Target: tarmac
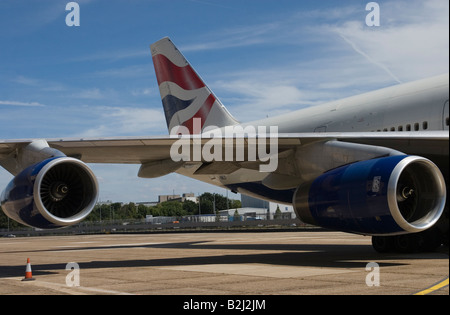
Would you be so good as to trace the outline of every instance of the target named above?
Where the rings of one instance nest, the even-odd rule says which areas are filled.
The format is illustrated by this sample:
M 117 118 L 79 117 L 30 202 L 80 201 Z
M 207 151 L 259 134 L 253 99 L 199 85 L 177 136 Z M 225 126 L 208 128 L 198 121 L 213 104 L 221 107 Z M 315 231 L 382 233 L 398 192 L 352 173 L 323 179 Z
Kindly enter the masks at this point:
M 182 295 L 199 296 L 216 295 L 223 296 L 252 295 L 256 296 L 271 295 L 412 295 L 416 294 L 449 295 L 448 283 L 449 263 L 448 248 L 432 253 L 402 254 L 378 254 L 372 249 L 370 237 L 324 231 L 283 232 L 183 233 L 159 234 L 127 234 L 59 236 L 4 238 L 0 239 L 0 295 Z M 34 281 L 23 281 L 28 257 L 30 261 Z

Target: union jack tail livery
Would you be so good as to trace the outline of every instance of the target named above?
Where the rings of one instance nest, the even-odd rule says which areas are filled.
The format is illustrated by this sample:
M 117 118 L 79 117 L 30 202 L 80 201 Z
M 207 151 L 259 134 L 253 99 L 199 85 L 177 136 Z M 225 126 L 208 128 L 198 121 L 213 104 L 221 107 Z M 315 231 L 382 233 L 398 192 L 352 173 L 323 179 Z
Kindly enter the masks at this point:
M 183 126 L 187 128 L 191 134 L 200 134 L 206 127 L 210 126 L 223 127 L 237 124 L 238 123 L 232 116 L 221 102 L 208 87 L 169 38 L 165 38 L 151 45 L 151 51 L 157 79 L 159 87 L 169 132 L 176 127 Z

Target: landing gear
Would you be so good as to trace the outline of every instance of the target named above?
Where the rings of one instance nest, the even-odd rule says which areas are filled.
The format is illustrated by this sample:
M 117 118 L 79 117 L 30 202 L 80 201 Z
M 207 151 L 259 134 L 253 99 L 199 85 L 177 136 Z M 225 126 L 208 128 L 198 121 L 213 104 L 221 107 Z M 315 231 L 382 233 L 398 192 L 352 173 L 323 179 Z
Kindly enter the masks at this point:
M 372 237 L 372 243 L 373 247 L 376 251 L 380 253 L 397 252 L 403 253 L 426 252 L 430 252 L 434 251 L 440 247 L 443 243 L 443 239 L 441 235 L 437 229 L 432 228 L 432 229 L 419 233 L 394 236 L 376 236 Z

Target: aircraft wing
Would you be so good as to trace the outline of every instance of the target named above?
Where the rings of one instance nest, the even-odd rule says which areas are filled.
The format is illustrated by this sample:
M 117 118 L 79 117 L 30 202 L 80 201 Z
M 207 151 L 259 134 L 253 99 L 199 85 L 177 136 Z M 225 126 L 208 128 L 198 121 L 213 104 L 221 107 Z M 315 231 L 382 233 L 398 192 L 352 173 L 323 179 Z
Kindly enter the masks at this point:
M 153 136 L 151 137 L 122 137 L 116 138 L 50 139 L 46 140 L 49 146 L 62 152 L 67 156 L 76 158 L 88 163 L 143 164 L 171 159 L 170 148 L 180 138 L 167 136 Z M 278 153 L 301 148 L 306 148 L 313 143 L 318 144 L 332 141 L 382 147 L 402 152 L 406 154 L 440 156 L 447 159 L 449 155 L 449 135 L 447 131 L 432 131 L 426 132 L 381 133 L 365 132 L 354 133 L 350 132 L 340 133 L 306 133 L 278 134 Z M 0 164 L 20 150 L 36 140 L 32 139 L 26 140 L 6 140 L 0 141 Z M 203 145 L 212 140 L 198 135 L 188 136 L 191 142 L 201 140 Z M 250 137 L 245 137 L 242 145 L 248 146 Z M 4 165 L 13 174 L 17 172 Z M 234 136 L 235 140 L 241 138 L 241 136 Z M 362 145 L 360 150 L 365 151 Z

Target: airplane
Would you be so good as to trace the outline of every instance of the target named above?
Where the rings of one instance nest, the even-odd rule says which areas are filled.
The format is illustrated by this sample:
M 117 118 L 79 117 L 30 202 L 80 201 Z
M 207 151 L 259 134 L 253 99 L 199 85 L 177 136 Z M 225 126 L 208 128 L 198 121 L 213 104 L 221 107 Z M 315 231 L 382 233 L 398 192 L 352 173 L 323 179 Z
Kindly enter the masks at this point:
M 243 123 L 233 117 L 170 39 L 166 37 L 150 46 L 169 134 L 165 136 L 67 139 L 0 140 L 0 164 L 15 177 L 1 194 L 1 207 L 8 217 L 28 226 L 44 229 L 56 229 L 79 223 L 94 209 L 99 193 L 98 181 L 87 163 L 119 163 L 140 165 L 138 176 L 144 178 L 157 178 L 174 172 L 239 193 L 293 206 L 298 218 L 303 222 L 327 229 L 371 236 L 374 249 L 379 252 L 406 252 L 432 250 L 448 241 L 449 119 L 449 74 L 394 86 L 298 110 L 284 115 Z

